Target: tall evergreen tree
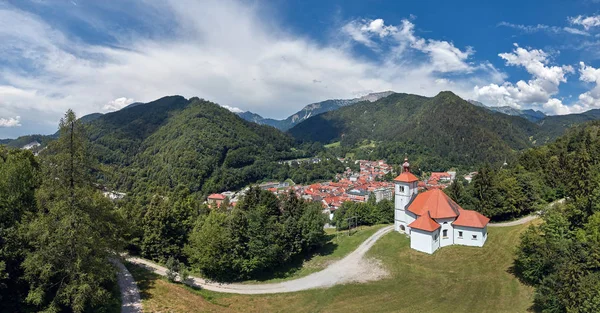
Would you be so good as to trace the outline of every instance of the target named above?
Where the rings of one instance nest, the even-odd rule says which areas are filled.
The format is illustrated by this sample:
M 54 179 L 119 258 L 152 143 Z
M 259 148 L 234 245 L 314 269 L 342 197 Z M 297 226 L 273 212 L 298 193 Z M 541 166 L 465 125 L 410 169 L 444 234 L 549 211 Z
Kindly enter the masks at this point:
M 90 176 L 92 164 L 87 152 L 83 125 L 77 120 L 73 111 L 69 110 L 60 121 L 60 137 L 48 147 L 48 151 L 41 160 L 43 180 L 37 195 L 39 209 L 32 222 L 28 225 L 26 235 L 32 247 L 23 264 L 26 279 L 30 284 L 31 288 L 27 298 L 28 302 L 37 306 L 47 312 L 71 311 L 78 312 L 105 304 L 111 300 L 110 290 L 115 282 L 115 268 L 109 263 L 109 259 L 118 247 L 116 221 L 112 211 L 112 203 L 101 195 L 99 191 L 94 189 Z

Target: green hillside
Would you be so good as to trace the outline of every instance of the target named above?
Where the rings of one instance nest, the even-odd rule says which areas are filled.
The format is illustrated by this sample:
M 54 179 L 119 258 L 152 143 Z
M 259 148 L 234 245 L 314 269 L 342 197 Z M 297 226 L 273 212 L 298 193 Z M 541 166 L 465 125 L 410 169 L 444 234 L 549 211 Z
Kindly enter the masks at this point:
M 365 140 L 376 141 L 386 149 L 379 154 L 393 154 L 402 150 L 414 154 L 443 159 L 450 163 L 465 165 L 472 165 L 484 162 L 493 162 L 502 161 L 516 151 L 533 145 L 529 138 L 538 131 L 539 126 L 522 118 L 493 112 L 473 105 L 450 92 L 443 92 L 431 98 L 407 94 L 395 94 L 381 99 L 373 103 L 363 102 L 313 117 L 291 129 L 290 134 L 302 141 L 318 141 L 326 144 L 340 140 L 342 146 L 356 146 Z
M 241 187 L 248 183 L 264 178 L 269 172 L 269 165 L 281 158 L 297 156 L 291 150 L 293 141 L 289 136 L 273 128 L 248 122 L 216 104 L 197 98 L 186 99 L 179 96 L 163 97 L 150 103 L 103 115 L 88 124 L 88 134 L 92 143 L 92 152 L 103 165 L 112 169 L 105 172 L 114 173 L 104 179 L 106 183 L 125 190 L 143 190 L 150 187 L 170 190 L 181 185 L 192 192 L 213 192 L 226 189 Z

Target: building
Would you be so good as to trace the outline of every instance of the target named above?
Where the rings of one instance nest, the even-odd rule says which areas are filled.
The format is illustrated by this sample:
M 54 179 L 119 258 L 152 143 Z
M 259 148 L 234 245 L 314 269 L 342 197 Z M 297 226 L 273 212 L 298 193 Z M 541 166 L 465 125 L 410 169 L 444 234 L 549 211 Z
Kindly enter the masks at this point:
M 373 191 L 373 192 L 375 196 L 376 202 L 379 202 L 385 199 L 392 201 L 393 199 L 393 188 L 379 188 Z
M 220 194 L 212 194 L 207 197 L 207 202 L 211 208 L 213 204 L 217 206 L 215 207 L 220 207 L 220 206 L 225 199 L 226 198 L 224 195 Z
M 482 247 L 487 239 L 487 225 L 490 219 L 475 211 L 465 210 L 439 189 L 432 189 L 418 194 L 418 178 L 410 172 L 410 166 L 406 158 L 403 167 L 403 171 L 395 180 L 395 220 L 394 224 L 395 230 L 407 234 L 410 238 L 410 247 L 416 250 L 431 254 L 441 247 L 455 244 Z

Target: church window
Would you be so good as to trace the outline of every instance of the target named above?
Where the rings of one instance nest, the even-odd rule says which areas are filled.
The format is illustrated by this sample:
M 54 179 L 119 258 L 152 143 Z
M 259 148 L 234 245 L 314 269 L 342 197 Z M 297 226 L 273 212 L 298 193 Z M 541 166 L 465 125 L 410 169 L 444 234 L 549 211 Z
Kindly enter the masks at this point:
M 444 222 L 443 224 L 448 224 L 448 222 Z
M 477 235 L 472 235 L 472 239 L 475 240 L 477 240 Z
M 434 241 L 437 241 L 438 239 L 438 234 L 435 234 L 434 237 Z
M 399 189 L 401 193 L 404 193 L 404 186 L 400 186 Z
M 443 230 L 443 238 L 448 238 L 447 234 L 448 230 Z
M 458 238 L 462 239 L 463 235 L 463 231 L 458 231 Z

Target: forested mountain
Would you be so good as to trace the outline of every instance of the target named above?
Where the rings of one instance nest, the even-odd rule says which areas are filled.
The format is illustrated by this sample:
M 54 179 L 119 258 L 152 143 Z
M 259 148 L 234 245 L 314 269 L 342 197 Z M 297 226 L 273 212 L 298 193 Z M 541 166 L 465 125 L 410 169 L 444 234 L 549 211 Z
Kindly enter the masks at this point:
M 277 120 L 269 118 L 264 118 L 258 114 L 247 111 L 237 114 L 246 120 L 260 124 L 269 125 L 284 131 L 289 129 L 301 122 L 313 116 L 326 112 L 332 111 L 348 105 L 364 101 L 373 102 L 394 93 L 390 91 L 383 92 L 373 93 L 357 98 L 351 99 L 337 99 L 327 100 L 307 105 L 301 110 L 290 116 L 284 120 Z
M 316 116 L 296 126 L 288 131 L 299 140 L 327 143 L 341 141 L 342 146 L 358 146 L 366 140 L 380 142 L 375 149 L 385 149 L 379 154 L 396 154 L 408 152 L 427 156 L 432 163 L 435 158 L 444 159 L 450 163 L 468 165 L 505 160 L 513 151 L 530 147 L 533 143 L 528 139 L 538 130 L 538 126 L 522 118 L 492 112 L 469 103 L 450 92 L 443 92 L 432 98 L 406 94 L 395 94 L 381 99 L 373 103 L 360 103 Z
M 451 92 L 445 91 L 434 97 L 426 97 L 408 94 L 394 94 L 372 103 L 359 103 L 312 117 L 290 129 L 289 132 L 299 141 L 316 141 L 326 144 L 339 141 L 346 150 L 354 148 L 368 147 L 367 152 L 363 149 L 359 149 L 361 157 L 385 158 L 389 161 L 399 163 L 394 157 L 401 157 L 405 153 L 416 154 L 418 162 L 429 165 L 428 171 L 456 165 L 469 166 L 489 162 L 498 162 L 513 158 L 515 151 L 551 142 L 561 135 L 571 126 L 600 118 L 600 110 L 592 110 L 585 113 L 559 116 L 548 116 L 535 123 L 519 116 L 504 114 L 462 99 Z
M 541 127 L 540 133 L 536 136 L 541 144 L 550 142 L 565 133 L 565 130 L 573 126 L 600 119 L 600 109 L 594 109 L 583 113 L 566 115 L 548 116 L 537 123 Z
M 197 98 L 186 99 L 179 96 L 163 97 L 156 101 L 107 114 L 89 123 L 88 134 L 92 144 L 92 152 L 102 164 L 111 168 L 108 172 L 115 175 L 105 177 L 105 183 L 127 190 L 142 190 L 148 188 L 171 190 L 178 186 L 182 186 L 191 191 L 212 192 L 242 187 L 248 183 L 264 178 L 272 169 L 271 164 L 280 159 L 296 157 L 299 152 L 292 152 L 292 139 L 287 135 L 273 128 L 248 122 L 216 104 Z

